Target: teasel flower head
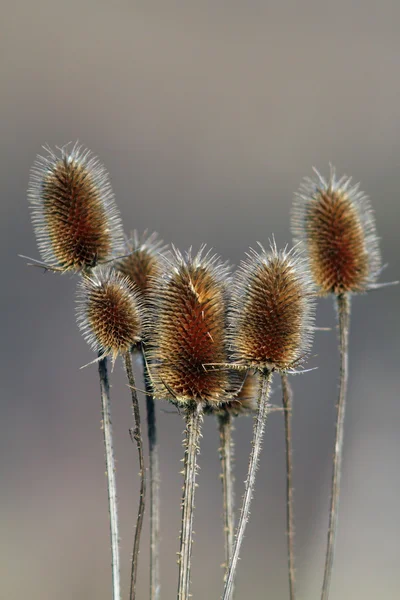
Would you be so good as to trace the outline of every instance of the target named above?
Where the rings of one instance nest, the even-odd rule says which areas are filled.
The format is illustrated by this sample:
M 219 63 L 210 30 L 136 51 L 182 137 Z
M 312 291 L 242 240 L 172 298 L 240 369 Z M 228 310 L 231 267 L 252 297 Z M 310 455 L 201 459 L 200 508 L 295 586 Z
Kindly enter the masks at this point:
M 230 331 L 229 335 L 233 354 L 233 361 L 238 368 L 253 369 L 260 371 L 285 371 L 294 369 L 304 361 L 311 347 L 313 330 L 314 304 L 313 298 L 314 292 L 313 284 L 303 261 L 295 251 L 277 250 L 274 242 L 268 254 L 260 244 L 260 252 L 251 249 L 246 260 L 242 261 L 235 277 L 232 296 L 230 316 Z
M 123 253 L 123 232 L 108 174 L 96 157 L 76 143 L 74 146 L 67 145 L 55 151 L 46 146 L 48 156 L 38 156 L 31 172 L 28 194 L 32 209 L 32 219 L 40 253 L 45 264 L 57 271 L 87 272 L 97 265 L 108 261 Z
M 295 240 L 300 246 L 306 256 L 313 279 L 320 295 L 364 292 L 374 285 L 381 270 L 381 260 L 373 213 L 368 198 L 359 188 L 359 184 L 353 186 L 351 178 L 343 177 L 337 179 L 335 169 L 331 167 L 329 179 L 324 179 L 315 169 L 315 178 L 305 178 L 295 197 L 292 215 L 292 228 Z
M 116 262 L 115 268 L 134 283 L 144 302 L 149 292 L 153 278 L 160 277 L 162 270 L 160 254 L 165 253 L 166 248 L 161 240 L 158 239 L 158 233 L 153 233 L 148 236 L 146 230 L 140 238 L 138 233 L 135 229 L 125 243 L 124 257 Z
M 111 355 L 113 363 L 119 354 L 125 354 L 136 344 L 141 341 L 143 324 L 142 307 L 139 294 L 130 280 L 109 267 L 96 267 L 89 276 L 83 277 L 78 285 L 77 320 L 80 328 L 85 338 L 92 348 L 102 357 Z
M 155 396 L 169 399 L 178 403 L 219 403 L 225 399 L 230 384 L 228 371 L 221 369 L 207 368 L 211 364 L 227 363 L 226 321 L 227 301 L 227 290 L 229 282 L 229 269 L 217 256 L 206 253 L 204 247 L 193 257 L 190 249 L 184 256 L 173 247 L 172 258 L 163 258 L 163 275 L 155 280 L 151 296 L 152 308 L 149 317 L 149 369 Z
M 258 372 L 247 372 L 246 374 L 236 371 L 235 374 L 240 376 L 240 386 L 238 390 L 225 401 L 219 405 L 214 404 L 207 404 L 204 410 L 205 414 L 210 414 L 218 416 L 222 416 L 227 413 L 235 417 L 254 414 L 257 410 L 258 405 L 257 403 L 260 381 Z

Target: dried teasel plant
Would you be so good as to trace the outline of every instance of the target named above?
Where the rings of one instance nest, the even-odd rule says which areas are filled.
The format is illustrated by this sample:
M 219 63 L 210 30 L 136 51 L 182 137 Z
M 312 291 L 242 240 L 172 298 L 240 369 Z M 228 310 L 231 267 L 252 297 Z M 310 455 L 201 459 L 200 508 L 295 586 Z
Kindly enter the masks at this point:
M 178 600 L 189 600 L 194 504 L 198 452 L 205 403 L 218 405 L 229 396 L 229 373 L 221 371 L 211 371 L 205 368 L 204 364 L 227 361 L 226 327 L 227 289 L 229 274 L 227 266 L 203 247 L 194 257 L 190 251 L 184 255 L 174 248 L 172 258 L 164 259 L 163 276 L 154 282 L 152 297 L 153 316 L 150 320 L 149 337 L 149 368 L 155 396 L 170 400 L 181 408 L 186 420 L 186 428 L 184 444 L 184 482 L 182 502 L 182 522 L 180 540 L 179 567 Z
M 331 167 L 329 179 L 325 179 L 315 169 L 315 178 L 305 178 L 295 197 L 292 216 L 292 228 L 295 240 L 304 252 L 307 260 L 308 266 L 320 295 L 333 294 L 336 300 L 339 326 L 340 372 L 339 398 L 337 408 L 336 438 L 333 465 L 332 483 L 327 548 L 321 599 L 328 600 L 334 559 L 335 543 L 337 534 L 341 472 L 342 468 L 343 442 L 348 376 L 348 349 L 350 314 L 350 302 L 352 294 L 361 293 L 387 285 L 376 283 L 381 270 L 381 260 L 374 218 L 368 197 L 359 188 L 359 184 L 353 186 L 351 178 L 345 177 L 337 178 L 333 167 Z
M 235 448 L 234 441 L 234 419 L 240 416 L 248 416 L 254 414 L 257 409 L 257 393 L 259 385 L 259 375 L 255 373 L 240 373 L 236 372 L 235 375 L 240 375 L 234 385 L 239 385 L 237 391 L 233 397 L 220 405 L 206 405 L 204 413 L 217 417 L 220 442 L 219 453 L 221 468 L 220 478 L 222 483 L 224 536 L 225 542 L 225 561 L 224 566 L 226 573 L 232 556 L 234 539 L 235 516 L 234 465 Z
M 272 374 L 276 372 L 290 372 L 303 363 L 310 349 L 312 340 L 314 306 L 312 297 L 313 293 L 313 285 L 302 260 L 295 251 L 278 251 L 274 242 L 268 254 L 261 245 L 259 253 L 251 249 L 246 260 L 241 263 L 234 282 L 230 315 L 230 331 L 229 336 L 233 353 L 233 361 L 236 368 L 245 370 L 254 369 L 261 375 L 258 394 L 258 410 L 254 421 L 253 440 L 243 502 L 232 556 L 224 589 L 223 600 L 230 600 L 240 551 L 249 514 L 251 501 L 254 491 L 256 474 L 264 431 L 268 413 L 268 399 Z
M 150 383 L 144 351 L 143 342 L 140 346 L 143 364 L 143 374 L 146 396 L 147 428 L 149 451 L 149 501 L 150 523 L 150 600 L 158 600 L 160 593 L 160 578 L 159 555 L 160 531 L 160 495 L 159 491 L 160 481 L 159 456 L 156 421 L 156 411 L 152 388 Z M 124 256 L 115 263 L 116 270 L 126 277 L 134 284 L 142 302 L 144 312 L 148 307 L 149 293 L 154 279 L 160 276 L 162 271 L 161 260 L 161 254 L 165 254 L 166 248 L 155 232 L 148 236 L 146 231 L 140 237 L 137 231 L 133 231 L 130 237 L 126 239 L 125 245 Z M 134 351 L 140 348 L 135 346 Z
M 87 272 L 97 265 L 108 262 L 123 252 L 123 232 L 119 214 L 115 203 L 108 173 L 93 154 L 76 143 L 72 146 L 68 144 L 55 151 L 46 145 L 47 156 L 38 156 L 31 171 L 28 193 L 32 211 L 32 220 L 40 254 L 44 262 L 34 261 L 37 265 L 49 270 L 58 271 Z
M 119 354 L 123 359 L 131 392 L 132 406 L 135 424 L 131 434 L 137 446 L 140 471 L 140 493 L 132 560 L 131 586 L 130 595 L 131 599 L 136 598 L 136 582 L 140 541 L 145 507 L 146 481 L 139 406 L 132 366 L 131 347 L 142 340 L 143 315 L 140 297 L 133 283 L 110 267 L 97 267 L 88 275 L 82 278 L 78 288 L 77 321 L 85 338 L 98 355 L 103 407 L 103 424 L 106 447 L 106 457 L 109 492 L 111 533 L 113 556 L 113 579 L 119 578 L 118 533 L 118 522 L 116 496 L 115 469 L 112 441 L 112 429 L 110 417 L 110 402 L 106 363 L 106 357 L 110 355 L 114 363 Z M 120 599 L 120 585 L 114 595 L 115 600 Z

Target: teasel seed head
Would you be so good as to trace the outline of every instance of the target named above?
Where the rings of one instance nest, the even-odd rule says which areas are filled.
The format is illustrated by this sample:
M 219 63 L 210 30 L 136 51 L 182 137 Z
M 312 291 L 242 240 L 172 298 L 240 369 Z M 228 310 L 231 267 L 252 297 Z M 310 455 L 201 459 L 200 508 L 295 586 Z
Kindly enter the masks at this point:
M 143 321 L 141 304 L 139 295 L 130 280 L 109 267 L 96 267 L 89 276 L 83 277 L 78 285 L 78 296 L 77 319 L 80 328 L 86 340 L 95 351 L 103 356 L 111 356 L 114 363 L 118 355 L 126 353 L 137 343 L 141 341 Z
M 155 280 L 151 296 L 152 309 L 149 318 L 150 325 L 148 337 L 150 341 L 149 362 L 150 373 L 156 396 L 182 403 L 204 402 L 219 403 L 226 397 L 229 386 L 229 374 L 227 370 L 208 368 L 204 365 L 227 363 L 226 327 L 227 291 L 229 280 L 228 266 L 203 248 L 193 257 L 190 249 L 184 256 L 174 248 L 171 259 L 163 258 L 163 275 Z
M 104 168 L 92 154 L 77 144 L 72 147 L 67 145 L 59 149 L 58 153 L 47 146 L 47 157 L 38 156 L 31 171 L 28 195 L 32 208 L 32 219 L 40 253 L 43 260 L 51 268 L 62 271 L 88 271 L 98 264 L 104 263 L 123 252 L 123 232 L 108 174 Z
M 135 229 L 125 243 L 124 257 L 116 262 L 115 268 L 122 274 L 127 277 L 134 283 L 144 302 L 148 294 L 153 279 L 160 276 L 162 271 L 161 260 L 160 254 L 164 253 L 166 249 L 162 241 L 158 239 L 158 233 L 153 233 L 148 236 L 146 230 L 140 238 L 138 233 Z
M 295 251 L 277 250 L 274 242 L 268 254 L 260 244 L 261 252 L 251 249 L 246 260 L 242 261 L 235 277 L 232 296 L 230 316 L 230 340 L 235 364 L 245 369 L 253 368 L 262 371 L 286 371 L 294 368 L 303 362 L 311 347 L 313 330 L 314 304 L 313 298 L 314 292 L 313 284 L 303 261 Z
M 235 417 L 246 415 L 250 415 L 256 412 L 258 404 L 257 405 L 257 400 L 259 388 L 259 374 L 256 372 L 247 372 L 246 374 L 240 373 L 240 380 L 241 384 L 238 391 L 225 402 L 219 405 L 213 404 L 207 404 L 204 410 L 205 414 L 210 414 L 218 416 L 223 416 L 227 413 Z M 236 370 L 236 374 L 239 375 L 239 374 Z
M 295 197 L 292 215 L 292 228 L 295 240 L 299 244 L 307 259 L 311 273 L 320 295 L 365 292 L 376 281 L 381 269 L 381 260 L 374 218 L 368 197 L 359 188 L 359 184 L 352 185 L 351 178 L 343 177 L 336 179 L 335 169 L 331 166 L 330 177 L 326 180 L 315 169 L 315 178 L 305 178 Z

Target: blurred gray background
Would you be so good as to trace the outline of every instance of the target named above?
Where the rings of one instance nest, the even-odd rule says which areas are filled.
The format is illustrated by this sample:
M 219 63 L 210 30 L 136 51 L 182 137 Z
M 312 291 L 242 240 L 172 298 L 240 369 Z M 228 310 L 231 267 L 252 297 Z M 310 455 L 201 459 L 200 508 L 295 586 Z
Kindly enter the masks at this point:
M 0 159 L 2 292 L 1 297 L 2 334 L 0 448 L 0 598 L 103 600 L 111 598 L 107 508 L 97 371 L 95 366 L 78 370 L 93 357 L 74 323 L 75 278 L 48 274 L 26 266 L 17 253 L 38 257 L 26 197 L 29 170 L 43 143 L 54 146 L 78 139 L 99 156 L 109 171 L 126 229 L 153 230 L 183 250 L 205 242 L 236 265 L 250 244 L 266 243 L 273 232 L 279 246 L 291 241 L 289 215 L 294 191 L 314 165 L 326 175 L 329 161 L 361 183 L 374 205 L 388 281 L 399 277 L 400 45 L 400 5 L 398 1 L 293 1 L 110 2 L 86 0 L 19 2 L 2 1 L 0 29 Z M 391 288 L 354 299 L 350 350 L 351 372 L 346 433 L 340 528 L 331 600 L 397 599 L 400 595 L 399 456 L 399 288 Z M 311 365 L 320 369 L 295 379 L 294 449 L 299 600 L 319 598 L 327 524 L 338 366 L 336 332 L 318 334 Z M 238 597 L 288 599 L 285 535 L 283 421 L 281 412 L 270 417 L 250 524 L 247 531 L 237 583 Z M 193 596 L 199 600 L 218 599 L 221 591 L 223 552 L 217 430 L 210 418 L 205 423 L 195 523 Z M 181 486 L 182 419 L 159 404 L 162 482 L 162 598 L 175 598 Z M 121 363 L 116 364 L 112 389 L 122 533 L 123 579 L 127 598 L 131 547 L 138 488 L 136 453 L 127 434 L 133 418 Z M 241 496 L 250 446 L 251 418 L 237 422 L 237 494 Z M 148 533 L 147 525 L 141 554 L 138 600 L 147 598 Z M 335 316 L 330 299 L 319 302 L 317 321 L 319 326 L 335 326 Z M 280 404 L 279 381 L 276 377 L 273 401 Z

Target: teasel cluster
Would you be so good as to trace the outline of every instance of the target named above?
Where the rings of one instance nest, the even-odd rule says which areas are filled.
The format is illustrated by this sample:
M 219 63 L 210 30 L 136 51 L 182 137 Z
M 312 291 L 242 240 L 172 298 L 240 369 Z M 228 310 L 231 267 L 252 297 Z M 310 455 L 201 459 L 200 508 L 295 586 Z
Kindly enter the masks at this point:
M 295 197 L 292 219 L 295 249 L 278 250 L 274 240 L 269 249 L 250 250 L 232 278 L 229 266 L 203 246 L 197 254 L 166 250 L 156 234 L 125 237 L 107 171 L 89 151 L 76 144 L 53 150 L 46 146 L 47 156 L 37 158 L 31 173 L 28 194 L 41 261 L 32 262 L 48 271 L 78 273 L 77 320 L 83 335 L 95 353 L 99 371 L 109 503 L 113 600 L 121 600 L 119 532 L 108 363 L 122 358 L 128 379 L 134 418 L 131 436 L 137 447 L 140 471 L 140 494 L 133 546 L 130 591 L 130 600 L 135 600 L 138 562 L 146 493 L 146 474 L 137 391 L 132 365 L 132 354 L 141 353 L 146 397 L 150 485 L 150 600 L 160 600 L 159 557 L 159 460 L 154 399 L 170 400 L 185 417 L 183 486 L 179 565 L 178 600 L 189 600 L 197 461 L 204 413 L 214 415 L 218 421 L 223 498 L 226 565 L 223 600 L 232 598 L 235 575 L 254 488 L 266 422 L 270 411 L 269 396 L 273 373 L 281 375 L 286 438 L 286 495 L 290 600 L 295 600 L 293 497 L 291 444 L 293 393 L 287 376 L 300 371 L 310 352 L 314 329 L 314 297 L 333 295 L 337 305 L 339 328 L 340 382 L 327 549 L 321 600 L 328 600 L 337 528 L 348 373 L 348 348 L 351 296 L 384 286 L 377 281 L 382 268 L 373 214 L 368 198 L 348 177 L 337 178 L 333 167 L 327 180 L 316 171 L 314 177 L 305 179 Z M 234 514 L 233 435 L 235 418 L 244 415 L 254 415 L 253 439 L 242 507 L 234 538 L 235 518 Z
M 353 185 L 351 178 L 344 176 L 340 178 L 336 177 L 335 169 L 331 166 L 329 178 L 325 179 L 317 170 L 313 178 L 306 178 L 301 185 L 295 197 L 292 216 L 292 228 L 295 240 L 306 257 L 307 265 L 319 294 L 325 296 L 330 294 L 334 296 L 337 308 L 339 329 L 340 375 L 339 396 L 337 406 L 336 436 L 334 450 L 330 509 L 326 557 L 321 599 L 328 600 L 338 526 L 339 500 L 342 465 L 345 414 L 347 397 L 348 369 L 348 351 L 351 295 L 361 293 L 386 285 L 377 283 L 377 279 L 382 269 L 380 252 L 374 217 L 369 199 L 360 189 L 359 184 Z
M 235 278 L 231 302 L 229 339 L 232 347 L 234 365 L 240 370 L 256 370 L 259 374 L 258 409 L 254 422 L 252 447 L 240 518 L 238 523 L 235 542 L 224 589 L 223 600 L 231 600 L 235 574 L 255 486 L 256 474 L 268 412 L 268 400 L 273 372 L 283 373 L 292 371 L 303 363 L 311 348 L 313 329 L 314 307 L 314 288 L 303 261 L 295 251 L 277 250 L 276 244 L 272 242 L 269 253 L 261 245 L 259 253 L 251 248 L 246 260 L 242 261 Z
M 227 265 L 202 247 L 194 257 L 190 249 L 184 256 L 174 248 L 170 259 L 165 259 L 165 268 L 162 276 L 154 282 L 153 311 L 149 332 L 149 368 L 155 395 L 169 400 L 178 406 L 185 416 L 186 428 L 184 443 L 184 478 L 179 560 L 178 600 L 188 600 L 190 596 L 190 585 L 193 521 L 197 463 L 204 407 L 209 405 L 216 406 L 225 401 L 230 392 L 230 377 L 227 371 L 207 369 L 204 365 L 227 362 L 226 322 L 229 273 Z

